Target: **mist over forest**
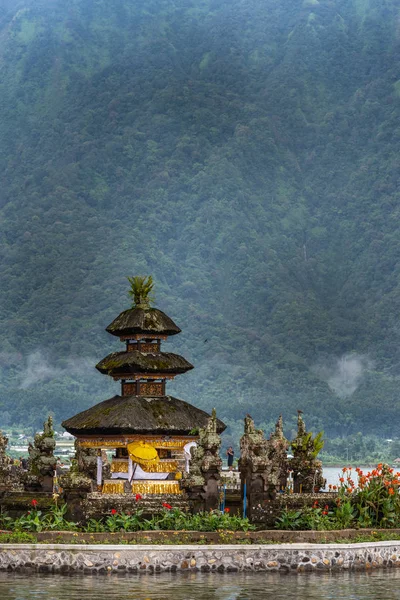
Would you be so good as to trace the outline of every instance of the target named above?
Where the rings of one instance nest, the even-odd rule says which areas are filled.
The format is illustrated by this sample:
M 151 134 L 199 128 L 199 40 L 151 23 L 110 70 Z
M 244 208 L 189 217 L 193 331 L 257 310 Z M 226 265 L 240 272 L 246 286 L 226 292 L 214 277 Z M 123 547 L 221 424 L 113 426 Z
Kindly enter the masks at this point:
M 400 439 L 400 242 L 399 219 L 400 147 L 400 0 L 17 0 L 0 0 L 0 427 L 20 425 L 38 429 L 49 412 L 58 422 L 119 392 L 119 385 L 96 371 L 93 366 L 108 353 L 120 349 L 120 343 L 103 330 L 129 304 L 127 275 L 153 275 L 157 305 L 184 330 L 163 346 L 185 356 L 196 368 L 168 385 L 168 392 L 209 411 L 214 405 L 236 439 L 247 411 L 268 431 L 281 412 L 289 435 L 301 408 L 308 427 L 336 437 L 359 433 Z

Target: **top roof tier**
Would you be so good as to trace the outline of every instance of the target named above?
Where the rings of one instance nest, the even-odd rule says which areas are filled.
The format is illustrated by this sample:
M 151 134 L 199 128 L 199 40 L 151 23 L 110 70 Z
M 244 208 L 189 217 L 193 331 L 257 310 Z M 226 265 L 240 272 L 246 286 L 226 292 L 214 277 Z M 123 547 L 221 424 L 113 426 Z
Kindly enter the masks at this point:
M 182 331 L 165 313 L 158 309 L 154 308 L 145 308 L 135 307 L 124 311 L 106 328 L 107 332 L 118 337 L 125 337 L 130 335 L 143 334 L 166 336 L 176 335 Z

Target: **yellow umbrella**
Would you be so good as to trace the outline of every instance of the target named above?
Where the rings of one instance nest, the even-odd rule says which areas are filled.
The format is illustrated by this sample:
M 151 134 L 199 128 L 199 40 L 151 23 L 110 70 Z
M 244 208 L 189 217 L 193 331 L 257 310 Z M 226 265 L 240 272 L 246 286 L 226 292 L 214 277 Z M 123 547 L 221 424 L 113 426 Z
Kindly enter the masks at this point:
M 127 445 L 127 449 L 130 457 L 132 461 L 138 464 L 145 469 L 146 466 L 154 464 L 159 461 L 159 457 L 156 449 L 150 444 L 143 441 L 136 441 L 138 442 L 133 442 Z

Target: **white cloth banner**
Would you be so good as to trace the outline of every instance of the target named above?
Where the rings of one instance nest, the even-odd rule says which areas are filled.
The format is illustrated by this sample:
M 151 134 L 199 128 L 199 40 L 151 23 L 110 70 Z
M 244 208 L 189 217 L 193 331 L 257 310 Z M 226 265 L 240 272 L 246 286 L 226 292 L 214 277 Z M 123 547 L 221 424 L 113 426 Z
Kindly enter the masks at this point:
M 101 456 L 97 456 L 97 484 L 99 487 L 102 483 L 102 458 Z
M 189 473 L 189 465 L 191 458 L 191 448 L 197 446 L 197 442 L 191 441 L 186 444 L 183 449 L 184 450 L 185 462 L 185 471 Z
M 164 480 L 168 478 L 169 473 L 149 473 L 144 471 L 140 466 L 141 465 L 134 465 L 134 473 L 133 480 Z
M 162 480 L 167 479 L 169 473 L 149 473 L 144 471 L 139 465 L 134 463 L 133 465 L 134 473 L 133 480 Z M 128 473 L 116 472 L 111 474 L 111 479 L 128 479 Z

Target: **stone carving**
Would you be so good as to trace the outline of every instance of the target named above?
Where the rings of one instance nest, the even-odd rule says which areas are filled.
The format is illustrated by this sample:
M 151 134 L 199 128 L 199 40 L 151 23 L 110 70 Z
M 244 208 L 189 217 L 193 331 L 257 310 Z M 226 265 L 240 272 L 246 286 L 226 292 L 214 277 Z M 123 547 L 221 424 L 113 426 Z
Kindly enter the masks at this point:
M 80 446 L 78 440 L 75 440 L 75 457 L 72 463 L 71 471 L 72 470 L 86 476 L 87 477 L 92 480 L 96 480 L 97 466 L 97 450 L 94 448 L 85 448 Z
M 93 491 L 97 475 L 97 462 L 98 450 L 94 448 L 87 448 L 80 446 L 79 441 L 75 439 L 75 456 L 72 462 L 71 467 L 67 473 L 63 474 L 60 480 L 60 484 L 65 491 L 70 490 L 78 490 L 88 492 Z M 103 480 L 110 476 L 110 466 L 107 459 L 107 456 L 104 451 L 103 462 Z
M 75 440 L 75 456 L 71 463 L 71 467 L 68 472 L 63 474 L 60 478 L 60 484 L 64 491 L 64 497 L 68 496 L 69 490 L 79 490 L 83 492 L 88 492 L 92 491 L 92 481 L 96 478 L 97 460 L 97 450 L 90 448 L 82 448 L 79 444 L 78 440 Z
M 283 422 L 282 417 L 280 415 L 275 427 L 275 431 L 271 434 L 268 443 L 268 457 L 270 461 L 270 472 L 269 481 L 275 486 L 277 490 L 283 490 L 286 488 L 289 469 L 289 462 L 287 456 L 288 450 L 290 445 L 283 432 Z
M 52 488 L 53 477 L 56 465 L 56 459 L 54 456 L 54 451 L 56 444 L 54 436 L 52 417 L 50 415 L 44 423 L 43 433 L 37 433 L 34 438 L 34 443 L 28 445 L 29 461 L 29 471 L 26 480 L 28 487 L 40 487 L 51 492 Z
M 0 488 L 17 491 L 23 489 L 21 481 L 22 471 L 20 467 L 13 464 L 13 459 L 7 455 L 8 438 L 0 431 Z
M 296 438 L 291 443 L 293 457 L 290 462 L 290 466 L 293 470 L 294 492 L 299 493 L 313 493 L 325 487 L 325 480 L 322 475 L 322 462 L 316 458 L 323 445 L 322 432 L 318 434 L 313 438 L 311 432 L 307 432 L 301 411 L 298 411 L 298 429 Z
M 193 501 L 194 510 L 206 510 L 218 508 L 219 501 L 218 486 L 220 479 L 222 464 L 222 460 L 219 454 L 221 443 L 221 439 L 217 431 L 217 420 L 215 408 L 211 416 L 208 420 L 206 427 L 199 430 L 199 436 L 198 445 L 191 449 L 191 456 L 189 473 L 184 473 L 181 481 L 181 485 L 187 492 L 189 496 Z
M 241 439 L 240 444 L 241 455 L 239 462 L 239 467 L 241 478 L 242 498 L 244 498 L 244 484 L 246 484 L 246 494 L 249 518 L 257 506 L 263 505 L 274 500 L 278 491 L 286 487 L 288 468 L 287 450 L 289 445 L 283 434 L 282 418 L 280 416 L 273 433 L 267 441 L 263 431 L 255 428 L 254 422 L 250 415 L 246 415 L 244 422 L 244 434 Z

